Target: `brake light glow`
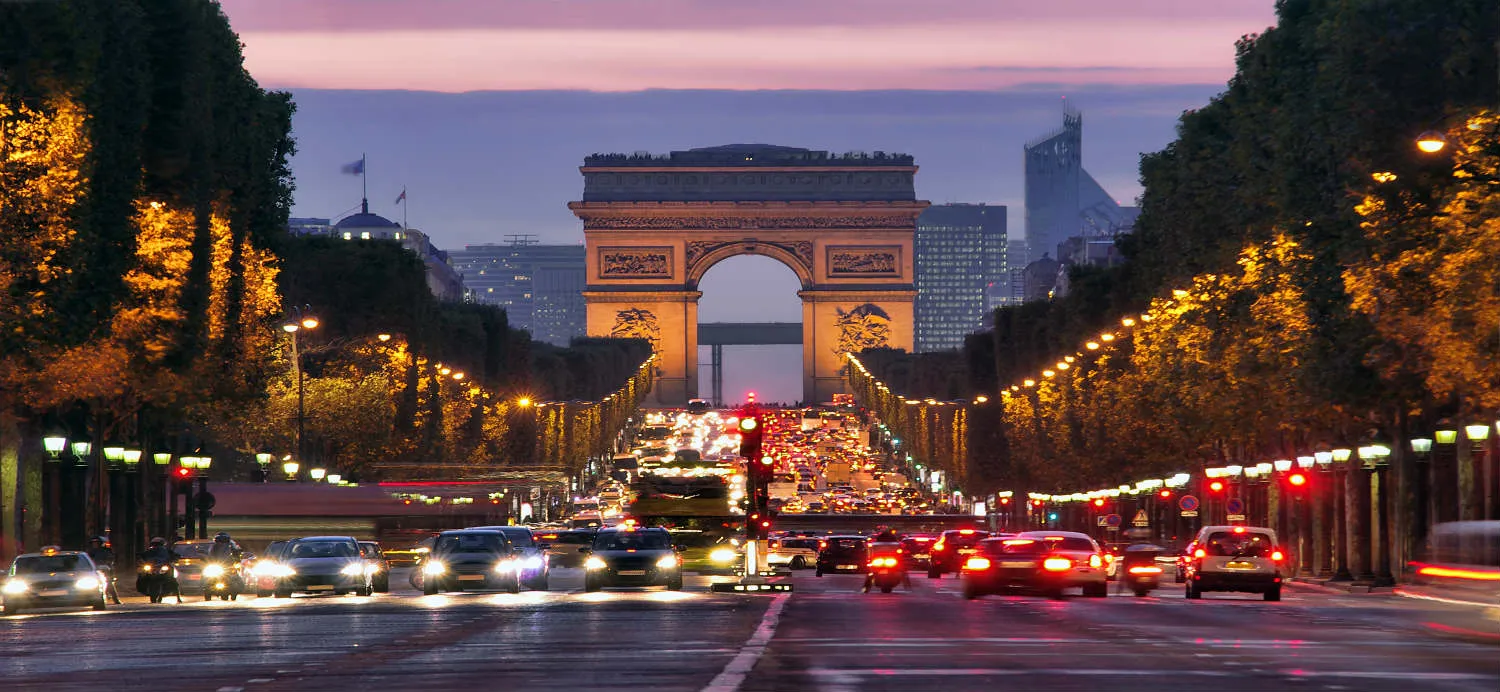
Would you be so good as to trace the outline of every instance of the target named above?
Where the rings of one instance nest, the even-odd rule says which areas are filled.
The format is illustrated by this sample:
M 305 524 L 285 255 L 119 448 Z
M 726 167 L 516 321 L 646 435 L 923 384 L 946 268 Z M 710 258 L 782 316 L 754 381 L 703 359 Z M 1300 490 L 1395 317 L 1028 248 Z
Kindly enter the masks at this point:
M 896 558 L 890 557 L 878 557 L 871 560 L 869 564 L 872 567 L 894 567 L 898 564 Z
M 973 571 L 980 571 L 989 569 L 991 566 L 991 562 L 988 558 L 982 557 L 970 557 L 963 566 L 963 569 Z
M 1048 558 L 1043 561 L 1043 568 L 1048 571 L 1065 571 L 1072 568 L 1072 561 L 1066 558 Z
M 1158 574 L 1162 573 L 1162 569 L 1160 567 L 1150 566 L 1135 566 L 1128 569 L 1129 574 Z
M 1034 544 L 1035 541 L 1031 539 L 1012 539 L 1008 540 L 1004 540 L 1002 545 L 1010 546 Z
M 945 550 L 945 543 L 941 540 L 934 544 L 933 549 L 935 551 L 941 551 Z
M 962 529 L 958 531 L 962 535 L 971 535 L 975 533 L 975 530 L 971 529 Z
M 1281 551 L 1277 550 L 1272 552 L 1271 557 L 1272 560 L 1278 562 L 1282 561 L 1284 559 L 1284 555 Z
M 1418 569 L 1418 574 L 1426 576 L 1455 578 L 1484 581 L 1500 581 L 1500 572 L 1490 571 L 1481 571 L 1444 567 L 1429 565 L 1424 565 Z
M 1237 526 L 1233 528 L 1233 532 L 1237 534 L 1242 534 L 1246 532 L 1246 528 L 1242 526 Z
M 1193 554 L 1193 558 L 1204 558 L 1206 555 L 1206 551 L 1200 548 L 1195 550 Z
M 1093 568 L 1098 568 L 1103 565 L 1103 561 L 1098 554 L 1094 554 L 1089 556 L 1089 566 Z

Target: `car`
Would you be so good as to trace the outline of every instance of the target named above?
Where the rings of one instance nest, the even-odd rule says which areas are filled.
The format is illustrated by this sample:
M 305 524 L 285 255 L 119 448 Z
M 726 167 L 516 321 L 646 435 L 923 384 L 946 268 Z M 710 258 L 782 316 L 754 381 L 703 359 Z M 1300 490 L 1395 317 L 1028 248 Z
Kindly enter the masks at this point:
M 1089 597 L 1106 597 L 1108 593 L 1103 553 L 1099 545 L 1087 534 L 1059 531 L 1022 532 L 1010 538 L 991 538 L 980 541 L 976 546 L 976 552 L 967 557 L 961 567 L 962 592 L 965 598 L 973 599 L 1011 589 L 1025 589 L 1060 598 L 1066 589 L 1081 588 L 1083 595 Z
M 215 542 L 211 539 L 180 540 L 172 544 L 171 549 L 178 557 L 175 566 L 177 570 L 180 589 L 183 594 L 202 593 L 204 589 L 203 569 L 206 565 L 207 557 Z
M 438 536 L 432 551 L 422 565 L 424 594 L 433 595 L 443 591 L 463 591 L 470 588 L 487 589 L 499 589 L 512 593 L 518 593 L 522 584 L 519 555 L 502 531 L 470 529 L 443 532 Z
M 581 568 L 586 557 L 583 551 L 592 544 L 596 532 L 592 530 L 565 530 L 563 531 L 551 531 L 534 535 L 535 539 L 544 550 L 552 567 L 569 568 Z
M 868 570 L 869 554 L 869 537 L 854 535 L 831 535 L 821 541 L 821 548 L 815 564 L 815 575 L 820 577 L 827 573 L 864 573 Z
M 250 571 L 251 576 L 257 596 L 265 597 L 273 595 L 278 577 L 287 570 L 280 562 L 288 541 L 274 541 L 268 545 L 265 551 L 257 558 Z
M 606 587 L 663 585 L 669 590 L 679 590 L 683 588 L 682 560 L 673 546 L 672 536 L 666 529 L 621 527 L 599 531 L 589 551 L 586 561 L 585 591 L 594 592 Z
M 771 566 L 784 565 L 794 570 L 810 568 L 816 564 L 820 546 L 820 539 L 813 537 L 788 536 L 771 539 L 768 543 L 768 552 L 767 561 Z
M 391 567 L 405 567 L 417 565 L 430 551 L 437 534 L 433 533 L 406 547 L 397 549 L 384 550 L 384 556 Z
M 514 550 L 518 553 L 516 557 L 520 565 L 520 577 L 523 587 L 534 590 L 548 590 L 550 579 L 550 566 L 546 552 L 535 540 L 532 529 L 525 526 L 482 526 L 473 528 L 483 530 L 496 530 L 504 534 Z
M 700 574 L 710 574 L 731 575 L 743 570 L 745 557 L 742 544 L 728 534 L 689 529 L 670 530 L 673 544 L 681 560 L 681 569 L 685 572 L 696 572 Z
M 930 535 L 922 534 L 912 534 L 903 537 L 901 541 L 903 553 L 908 569 L 916 568 L 925 569 L 930 567 L 931 551 L 936 538 Z
M 62 551 L 54 546 L 48 546 L 39 552 L 19 555 L 11 562 L 0 590 L 5 614 L 18 614 L 28 609 L 87 606 L 99 612 L 106 609 L 106 578 L 86 553 L 75 551 Z
M 1270 528 L 1241 526 L 1209 526 L 1201 529 L 1195 539 L 1193 553 L 1185 563 L 1186 595 L 1187 599 L 1201 599 L 1203 592 L 1218 591 L 1260 593 L 1266 601 L 1279 601 L 1281 597 L 1283 552 L 1278 545 L 1275 532 Z
M 289 597 L 295 593 L 332 593 L 342 595 L 352 592 L 363 597 L 372 594 L 370 572 L 356 540 L 347 536 L 313 536 L 291 540 L 283 549 L 282 559 L 277 562 L 283 567 L 276 578 L 273 596 L 277 598 Z
M 389 593 L 389 580 L 390 564 L 378 543 L 373 541 L 358 541 L 361 551 L 371 570 L 372 589 L 378 593 Z
M 974 529 L 955 529 L 942 532 L 932 546 L 928 568 L 928 577 L 936 579 L 947 573 L 955 573 L 960 571 L 967 557 L 976 552 L 978 542 L 991 536 L 988 531 Z

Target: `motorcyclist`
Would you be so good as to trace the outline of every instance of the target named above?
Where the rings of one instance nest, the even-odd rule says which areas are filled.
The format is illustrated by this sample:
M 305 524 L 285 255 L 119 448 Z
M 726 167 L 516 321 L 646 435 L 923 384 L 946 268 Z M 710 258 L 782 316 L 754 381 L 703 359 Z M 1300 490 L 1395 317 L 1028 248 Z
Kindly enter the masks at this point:
M 95 536 L 88 539 L 89 546 L 85 552 L 100 571 L 105 573 L 108 578 L 107 585 L 107 594 L 115 605 L 120 604 L 115 581 L 115 555 L 105 536 Z
M 903 587 L 910 591 L 911 585 L 904 561 L 901 555 L 901 536 L 894 529 L 886 528 L 877 533 L 870 543 L 870 551 L 872 559 L 876 557 L 897 557 L 897 568 L 901 576 Z M 867 593 L 874 584 L 875 572 L 872 568 L 866 572 L 866 576 L 862 590 Z
M 176 555 L 168 546 L 166 540 L 161 537 L 153 537 L 150 541 L 148 546 L 140 555 L 140 559 L 143 564 L 153 568 L 144 575 L 138 572 L 136 589 L 152 597 L 152 603 L 159 602 L 163 594 L 156 589 L 154 585 L 164 579 L 172 579 L 172 575 L 163 576 L 154 569 L 160 565 L 169 565 L 176 561 Z M 179 593 L 178 600 L 182 601 Z
M 214 537 L 214 542 L 208 553 L 206 561 L 210 563 L 219 563 L 228 565 L 228 563 L 237 562 L 241 559 L 242 552 L 237 544 L 235 544 L 227 532 L 219 532 Z
M 150 542 L 146 550 L 143 551 L 140 557 L 143 562 L 170 562 L 174 561 L 175 557 L 174 553 L 167 546 L 165 539 L 161 537 L 153 537 Z

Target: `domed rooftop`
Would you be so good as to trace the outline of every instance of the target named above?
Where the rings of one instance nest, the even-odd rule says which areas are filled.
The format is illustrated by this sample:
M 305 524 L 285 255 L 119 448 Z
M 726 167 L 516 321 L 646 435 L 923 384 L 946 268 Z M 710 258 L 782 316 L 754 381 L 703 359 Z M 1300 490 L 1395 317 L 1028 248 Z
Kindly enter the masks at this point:
M 380 228 L 400 228 L 399 224 L 378 215 L 366 212 L 359 212 L 340 219 L 335 225 L 336 229 Z

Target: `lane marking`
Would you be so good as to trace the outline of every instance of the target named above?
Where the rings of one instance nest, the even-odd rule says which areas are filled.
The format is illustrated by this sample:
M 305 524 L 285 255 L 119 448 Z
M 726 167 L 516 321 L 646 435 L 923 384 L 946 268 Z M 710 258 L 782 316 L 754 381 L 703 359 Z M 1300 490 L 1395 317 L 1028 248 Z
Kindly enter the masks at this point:
M 703 688 L 701 692 L 737 692 L 743 682 L 765 651 L 774 635 L 780 615 L 791 595 L 787 592 L 774 597 L 772 602 L 768 607 L 755 631 L 742 647 L 739 652 L 711 682 Z
M 814 676 L 841 681 L 859 677 L 948 676 L 999 676 L 1012 677 L 1023 676 L 1140 677 L 1243 677 L 1242 671 L 1115 669 L 996 669 L 974 668 L 934 669 L 845 669 L 811 668 L 807 671 Z M 1497 676 L 1465 673 L 1397 671 L 1323 671 L 1289 670 L 1278 673 L 1289 678 L 1312 678 L 1389 679 L 1431 681 L 1495 681 Z

